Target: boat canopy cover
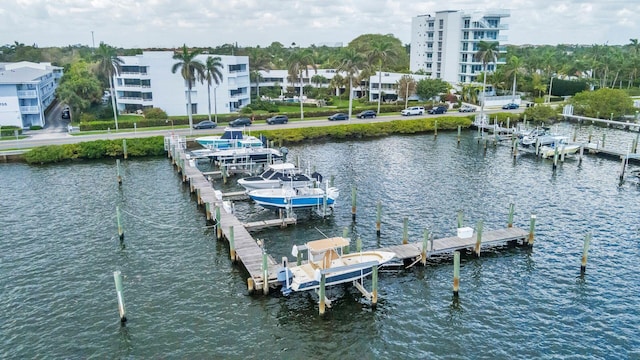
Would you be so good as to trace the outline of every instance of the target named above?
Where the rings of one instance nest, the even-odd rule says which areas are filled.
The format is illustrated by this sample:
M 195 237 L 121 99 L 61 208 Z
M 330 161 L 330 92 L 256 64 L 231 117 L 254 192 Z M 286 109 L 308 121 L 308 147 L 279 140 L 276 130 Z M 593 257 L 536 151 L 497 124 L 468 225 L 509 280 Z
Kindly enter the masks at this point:
M 230 128 L 226 128 L 224 134 L 219 138 L 224 139 L 243 139 L 243 131 L 241 130 Z
M 307 242 L 306 246 L 311 253 L 321 253 L 331 249 L 339 248 L 344 247 L 349 245 L 349 239 L 341 237 L 332 237 L 334 238 L 329 238 Z

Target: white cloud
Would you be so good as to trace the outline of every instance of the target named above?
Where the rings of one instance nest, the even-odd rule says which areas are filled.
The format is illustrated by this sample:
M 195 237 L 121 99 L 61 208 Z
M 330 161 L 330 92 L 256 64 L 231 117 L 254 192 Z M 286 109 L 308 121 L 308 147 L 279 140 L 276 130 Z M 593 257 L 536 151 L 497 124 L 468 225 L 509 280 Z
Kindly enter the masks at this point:
M 8 44 L 16 41 L 43 46 L 61 46 L 78 43 L 91 44 L 91 31 L 95 33 L 95 40 L 122 47 L 171 47 L 186 44 L 194 46 L 216 46 L 233 41 L 245 46 L 266 45 L 276 41 L 286 44 L 295 43 L 305 47 L 313 43 L 334 42 L 347 43 L 359 35 L 368 33 L 393 34 L 404 43 L 410 43 L 410 27 L 412 17 L 441 10 L 469 10 L 498 9 L 506 4 L 511 7 L 511 17 L 507 19 L 509 27 L 507 44 L 548 44 L 567 43 L 590 44 L 627 44 L 629 38 L 637 38 L 640 30 L 636 15 L 640 12 L 640 2 L 635 0 L 514 0 L 507 2 L 500 0 L 464 0 L 411 2 L 392 0 L 138 0 L 17 0 L 2 0 L 0 10 L 3 20 L 0 24 L 0 44 Z

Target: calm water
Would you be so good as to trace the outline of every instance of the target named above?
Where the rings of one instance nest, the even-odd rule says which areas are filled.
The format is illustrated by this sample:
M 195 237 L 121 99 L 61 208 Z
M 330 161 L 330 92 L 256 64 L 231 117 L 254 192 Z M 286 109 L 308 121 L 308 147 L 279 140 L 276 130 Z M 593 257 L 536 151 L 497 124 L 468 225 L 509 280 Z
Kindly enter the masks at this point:
M 247 296 L 245 272 L 229 262 L 227 246 L 217 240 L 166 158 L 124 162 L 124 185 L 118 189 L 113 161 L 48 166 L 0 165 L 0 218 L 2 222 L 0 242 L 0 358 L 301 358 L 419 359 L 430 358 L 474 359 L 549 358 L 621 359 L 640 358 L 640 276 L 636 266 L 640 258 L 639 185 L 618 183 L 619 162 L 591 157 L 567 160 L 554 175 L 550 161 L 523 154 L 514 164 L 507 147 L 489 148 L 485 156 L 469 132 L 458 147 L 454 134 L 394 137 L 368 141 L 319 144 L 290 147 L 291 154 L 313 164 L 326 178 L 333 174 L 342 195 L 333 217 L 324 221 L 301 214 L 298 226 L 256 233 L 276 260 L 289 254 L 291 246 L 308 240 L 340 235 L 344 226 L 368 248 L 398 244 L 402 237 L 402 219 L 408 216 L 410 240 L 419 241 L 426 226 L 433 230 L 437 238 L 454 235 L 457 209 L 465 210 L 465 225 L 473 226 L 482 218 L 485 231 L 505 226 L 510 201 L 516 204 L 515 225 L 528 229 L 530 214 L 538 214 L 534 249 L 500 249 L 483 252 L 481 259 L 462 257 L 460 301 L 452 299 L 452 265 L 448 258 L 404 271 L 383 273 L 380 277 L 380 301 L 375 311 L 350 287 L 333 288 L 328 294 L 336 303 L 323 318 L 319 317 L 314 295 Z M 112 271 L 120 269 L 125 276 L 124 294 L 129 320 L 124 328 L 119 324 Z M 236 203 L 239 218 L 249 221 L 274 215 L 249 203 Z M 585 278 L 579 276 L 582 242 L 587 231 L 594 234 Z M 607 129 L 607 145 L 627 147 L 634 135 Z M 125 229 L 124 248 L 118 242 L 115 215 L 116 204 L 122 209 Z M 375 204 L 379 199 L 384 204 L 381 238 L 375 237 Z M 351 222 L 350 186 L 358 187 L 358 219 Z M 578 134 L 586 139 L 585 127 Z

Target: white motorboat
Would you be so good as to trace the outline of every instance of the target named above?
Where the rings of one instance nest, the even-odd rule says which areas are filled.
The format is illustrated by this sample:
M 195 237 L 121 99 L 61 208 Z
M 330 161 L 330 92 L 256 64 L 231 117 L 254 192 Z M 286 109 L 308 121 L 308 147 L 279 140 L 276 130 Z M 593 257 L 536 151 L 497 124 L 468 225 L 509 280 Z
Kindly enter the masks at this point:
M 546 158 L 553 157 L 557 151 L 559 156 L 575 154 L 580 148 L 580 144 L 572 143 L 569 142 L 569 137 L 565 136 L 554 136 L 554 140 L 551 144 L 547 145 L 541 146 L 539 150 L 540 157 Z
M 284 186 L 277 188 L 259 189 L 253 190 L 248 192 L 248 196 L 259 205 L 268 209 L 293 209 L 310 208 L 326 206 L 330 208 L 334 206 L 336 200 L 339 196 L 339 190 L 334 187 L 329 187 L 325 190 L 320 188 L 308 187 L 301 187 L 293 188 L 289 186 Z
M 557 135 L 551 134 L 548 128 L 542 127 L 536 127 L 523 136 L 520 140 L 520 144 L 525 147 L 534 146 L 538 143 L 541 145 L 548 145 L 553 144 L 556 140 Z
M 312 186 L 315 182 L 320 183 L 322 180 L 322 176 L 315 172 L 312 174 L 306 174 L 292 163 L 269 164 L 263 173 L 257 176 L 243 178 L 238 180 L 238 184 L 245 188 L 248 191 L 259 189 L 277 188 L 283 186 L 288 186 L 293 188 L 302 187 L 307 187 Z
M 395 253 L 371 250 L 348 254 L 343 254 L 343 248 L 349 245 L 349 239 L 341 237 L 335 237 L 307 242 L 304 246 L 293 246 L 292 255 L 298 257 L 306 251 L 306 262 L 300 265 L 282 268 L 278 274 L 278 279 L 282 285 L 282 292 L 286 295 L 294 291 L 304 291 L 318 289 L 320 285 L 321 276 L 325 275 L 325 287 L 360 280 L 372 273 L 374 267 L 387 263 L 395 257 Z

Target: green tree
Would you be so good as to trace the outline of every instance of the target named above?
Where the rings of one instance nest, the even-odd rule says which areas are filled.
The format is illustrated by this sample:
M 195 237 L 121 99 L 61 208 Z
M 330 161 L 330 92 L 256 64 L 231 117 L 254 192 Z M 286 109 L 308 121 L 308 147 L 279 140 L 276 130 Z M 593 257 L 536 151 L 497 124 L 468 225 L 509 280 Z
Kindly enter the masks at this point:
M 223 76 L 221 70 L 224 66 L 221 62 L 221 58 L 217 56 L 216 57 L 208 56 L 205 63 L 204 68 L 204 79 L 207 83 L 208 105 L 208 120 L 211 121 L 211 100 L 210 89 L 213 82 L 215 82 L 216 86 L 223 80 Z M 216 112 L 215 117 L 215 121 L 217 124 L 217 109 Z
M 272 65 L 268 54 L 263 50 L 259 48 L 252 48 L 248 50 L 250 73 L 250 79 L 256 83 L 256 95 L 257 99 L 260 99 L 260 92 L 259 85 L 262 78 L 260 71 L 269 71 Z
M 524 70 L 523 61 L 515 55 L 510 57 L 506 65 L 505 66 L 505 70 L 504 75 L 508 78 L 513 77 L 512 94 L 512 102 L 515 102 L 516 91 L 517 81 L 517 75 L 522 73 Z
M 633 101 L 629 95 L 624 91 L 619 89 L 602 88 L 595 91 L 584 91 L 577 94 L 568 101 L 574 106 L 574 113 L 590 117 L 596 117 L 600 114 L 607 118 L 611 113 L 614 118 L 620 117 L 633 112 Z
M 110 91 L 110 95 L 116 131 L 118 131 L 118 126 L 117 109 L 116 98 L 114 93 L 113 76 L 119 74 L 123 60 L 118 57 L 117 54 L 116 49 L 102 42 L 101 42 L 95 52 L 94 58 L 97 62 L 97 68 L 98 74 L 107 79 L 108 84 Z
M 422 99 L 427 100 L 431 99 L 436 96 L 445 93 L 449 88 L 449 84 L 441 79 L 430 79 L 426 78 L 418 81 L 416 85 L 416 94 Z
M 498 42 L 492 42 L 480 41 L 478 44 L 478 49 L 476 53 L 474 53 L 474 60 L 483 63 L 484 75 L 482 93 L 481 111 L 480 114 L 482 120 L 484 115 L 486 83 L 487 65 L 490 63 L 496 63 L 498 54 Z
M 330 80 L 329 85 L 334 91 L 334 95 L 339 96 L 340 94 L 340 89 L 346 85 L 346 80 L 343 76 L 339 74 L 335 74 L 333 78 Z
M 408 72 L 409 66 L 409 53 L 401 41 L 392 34 L 388 34 L 384 35 L 380 34 L 363 34 L 349 42 L 348 47 L 356 49 L 356 51 L 367 56 L 374 47 L 381 46 L 378 44 L 386 43 L 390 44 L 389 51 L 389 57 L 385 60 L 383 65 L 388 71 L 401 72 Z
M 304 119 L 303 102 L 303 72 L 308 78 L 309 66 L 311 66 L 317 73 L 317 67 L 313 60 L 311 49 L 298 49 L 290 54 L 287 60 L 288 71 L 289 75 L 293 81 L 299 80 L 300 85 L 299 98 L 301 119 Z
M 340 57 L 341 61 L 339 65 L 336 69 L 338 71 L 345 72 L 347 77 L 349 81 L 349 104 L 348 117 L 350 121 L 352 113 L 353 93 L 353 83 L 354 79 L 357 75 L 361 69 L 365 67 L 365 58 L 358 52 L 352 48 L 345 48 L 341 53 Z
M 404 75 L 396 82 L 396 88 L 398 97 L 405 99 L 405 108 L 408 104 L 408 99 L 412 94 L 416 93 L 416 88 L 417 84 L 414 78 L 409 75 Z
M 79 115 L 93 104 L 97 104 L 101 101 L 102 93 L 102 87 L 99 80 L 90 69 L 90 67 L 85 61 L 80 61 L 71 65 L 69 69 L 62 78 L 60 84 L 56 90 L 56 95 L 61 102 L 69 105 L 71 109 L 72 119 L 74 114 Z
M 367 54 L 368 61 L 371 67 L 377 64 L 378 76 L 378 89 L 377 114 L 380 115 L 380 110 L 382 95 L 381 81 L 383 64 L 391 61 L 398 56 L 398 48 L 387 38 L 377 38 L 374 42 L 370 44 L 370 48 Z
M 191 98 L 192 87 L 197 79 L 203 79 L 205 76 L 205 65 L 200 61 L 195 58 L 202 52 L 196 49 L 190 52 L 184 43 L 180 51 L 174 54 L 173 59 L 180 61 L 173 65 L 171 71 L 175 73 L 180 70 L 182 77 L 186 81 L 188 90 L 187 97 L 188 104 L 187 105 L 187 112 L 189 120 L 190 134 L 192 134 L 193 128 L 192 103 Z

